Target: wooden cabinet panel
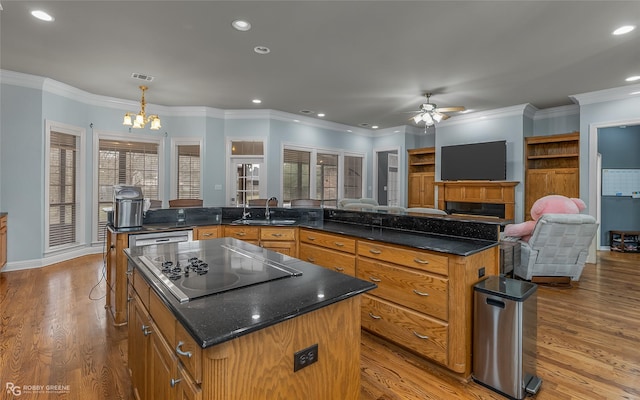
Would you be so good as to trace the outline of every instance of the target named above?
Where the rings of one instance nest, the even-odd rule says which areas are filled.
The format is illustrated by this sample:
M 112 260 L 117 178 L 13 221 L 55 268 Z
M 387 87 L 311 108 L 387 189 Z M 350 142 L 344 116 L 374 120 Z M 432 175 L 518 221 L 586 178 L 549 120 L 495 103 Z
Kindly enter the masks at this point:
M 201 388 L 192 381 L 189 375 L 182 366 L 178 365 L 178 372 L 179 382 L 176 387 L 177 389 L 176 400 L 202 400 L 202 392 Z
M 130 371 L 134 396 L 136 400 L 147 400 L 147 370 L 148 348 L 149 342 L 147 332 L 150 332 L 150 328 L 151 322 L 150 317 L 142 305 L 133 288 L 130 288 L 129 318 L 128 331 L 128 363 Z
M 414 173 L 408 175 L 408 207 L 424 207 L 435 208 L 435 185 L 434 187 L 435 177 L 434 173 Z
M 109 246 L 106 264 L 106 278 L 108 290 L 106 296 L 106 305 L 114 319 L 114 325 L 120 326 L 127 323 L 127 277 L 128 259 L 124 253 L 124 249 L 128 248 L 128 234 L 124 233 L 114 233 L 107 229 L 107 236 L 106 240 Z
M 442 277 L 408 268 L 363 258 L 359 258 L 357 265 L 357 277 L 377 284 L 378 288 L 374 289 L 371 294 L 394 302 L 414 310 L 431 315 L 444 321 L 448 320 L 448 280 Z
M 147 361 L 147 395 L 149 400 L 153 399 L 174 400 L 176 396 L 175 383 L 172 386 L 172 380 L 178 379 L 177 372 L 177 360 L 172 350 L 160 333 L 158 331 L 156 326 L 152 323 L 152 332 L 149 336 L 149 355 Z
M 184 368 L 193 378 L 196 383 L 202 383 L 202 348 L 195 342 L 191 336 L 180 323 L 176 323 L 176 335 L 174 345 L 175 352 L 179 360 L 183 364 Z
M 149 307 L 149 301 L 150 289 L 149 285 L 138 270 L 134 270 L 132 273 L 132 278 L 133 286 L 143 305 L 147 308 Z
M 156 293 L 152 290 L 150 291 L 149 312 L 155 324 L 160 330 L 160 334 L 165 337 L 168 343 L 175 343 L 175 319 L 171 313 L 160 299 Z
M 203 226 L 197 227 L 193 229 L 193 236 L 194 240 L 206 240 L 213 239 L 217 238 L 221 236 L 221 225 L 215 226 Z
M 343 252 L 355 254 L 356 240 L 345 236 L 325 233 L 322 233 L 314 230 L 300 229 L 300 242 L 305 243 L 314 244 L 323 247 Z
M 299 247 L 299 258 L 306 261 L 352 276 L 355 276 L 356 266 L 355 256 L 354 255 L 325 248 L 305 243 L 301 243 Z
M 363 327 L 387 338 L 392 341 L 417 352 L 444 365 L 448 363 L 447 351 L 448 347 L 448 324 L 387 301 L 365 294 L 362 299 L 361 318 Z
M 7 216 L 5 215 L 0 218 L 0 269 L 6 265 L 7 259 Z
M 295 241 L 296 237 L 295 233 L 297 228 L 266 227 L 262 227 L 260 231 L 260 241 Z
M 228 226 L 224 226 L 224 237 L 231 237 L 242 240 L 249 241 L 259 241 L 259 237 L 260 227 L 233 226 L 226 225 Z
M 525 219 L 530 219 L 529 212 L 534 202 L 538 199 L 545 196 L 555 194 L 571 197 L 579 197 L 579 170 L 575 168 L 550 170 L 544 169 L 533 169 L 526 172 L 526 192 Z
M 283 254 L 293 257 L 297 257 L 297 250 L 296 242 L 274 241 L 261 241 L 260 246 L 266 249 L 274 251 Z
M 383 245 L 377 242 L 365 240 L 358 240 L 357 253 L 361 256 L 389 262 L 442 275 L 448 275 L 448 257 L 425 251 L 412 250 L 389 245 Z

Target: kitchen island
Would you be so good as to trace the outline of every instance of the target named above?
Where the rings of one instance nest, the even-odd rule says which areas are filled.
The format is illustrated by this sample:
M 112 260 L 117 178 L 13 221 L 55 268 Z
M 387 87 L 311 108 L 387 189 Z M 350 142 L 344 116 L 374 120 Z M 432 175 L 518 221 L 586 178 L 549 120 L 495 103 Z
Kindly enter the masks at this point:
M 332 271 L 231 238 L 157 245 L 125 250 L 132 268 L 129 289 L 130 366 L 135 396 L 141 399 L 173 398 L 238 399 L 304 398 L 309 399 L 358 398 L 360 389 L 360 294 L 375 288 L 375 284 Z M 179 261 L 182 265 L 180 276 L 171 275 Z M 164 273 L 162 263 L 167 261 L 174 263 Z M 192 266 L 185 278 L 184 266 Z

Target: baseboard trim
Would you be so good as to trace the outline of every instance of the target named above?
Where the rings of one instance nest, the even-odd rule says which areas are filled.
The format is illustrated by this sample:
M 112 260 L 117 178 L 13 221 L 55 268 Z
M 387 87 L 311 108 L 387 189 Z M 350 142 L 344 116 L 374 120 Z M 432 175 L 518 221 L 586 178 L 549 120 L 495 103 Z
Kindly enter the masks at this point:
M 36 259 L 12 262 L 8 262 L 1 272 L 6 272 L 39 268 L 80 257 L 86 255 L 103 253 L 103 245 L 92 247 L 86 247 L 79 249 L 54 255 L 44 257 L 40 259 Z

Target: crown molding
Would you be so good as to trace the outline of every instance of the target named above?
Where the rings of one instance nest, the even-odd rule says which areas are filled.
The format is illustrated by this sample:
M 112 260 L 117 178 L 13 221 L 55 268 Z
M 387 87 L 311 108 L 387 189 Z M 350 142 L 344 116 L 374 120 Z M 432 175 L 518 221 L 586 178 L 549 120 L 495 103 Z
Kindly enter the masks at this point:
M 569 96 L 574 102 L 580 105 L 580 106 L 608 101 L 628 99 L 633 92 L 637 95 L 640 90 L 640 84 L 635 84 L 624 86 L 579 94 Z
M 570 104 L 572 105 L 561 106 L 552 108 L 537 110 L 533 118 L 535 120 L 564 117 L 580 114 L 580 106 L 577 104 Z
M 491 119 L 508 117 L 513 116 L 524 116 L 530 106 L 536 109 L 528 103 L 491 110 L 476 112 L 456 116 L 445 121 L 440 122 L 438 126 L 448 126 L 468 123 L 477 121 L 479 119 Z
M 0 70 L 0 83 L 4 84 L 17 86 L 34 89 L 42 90 L 44 84 L 45 78 L 39 76 L 31 75 L 13 71 L 5 70 Z

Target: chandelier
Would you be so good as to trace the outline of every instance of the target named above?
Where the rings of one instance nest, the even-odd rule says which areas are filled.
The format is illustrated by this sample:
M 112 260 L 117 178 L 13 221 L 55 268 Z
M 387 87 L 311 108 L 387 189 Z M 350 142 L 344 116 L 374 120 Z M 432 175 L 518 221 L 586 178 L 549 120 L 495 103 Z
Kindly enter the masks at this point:
M 131 126 L 134 128 L 144 128 L 147 123 L 151 122 L 150 129 L 153 130 L 159 130 L 161 127 L 161 123 L 160 119 L 158 115 L 151 115 L 147 116 L 145 112 L 146 101 L 144 96 L 145 92 L 149 87 L 143 85 L 138 87 L 142 90 L 141 104 L 141 108 L 140 112 L 136 114 L 132 113 L 126 113 L 124 116 L 123 125 L 127 126 Z

